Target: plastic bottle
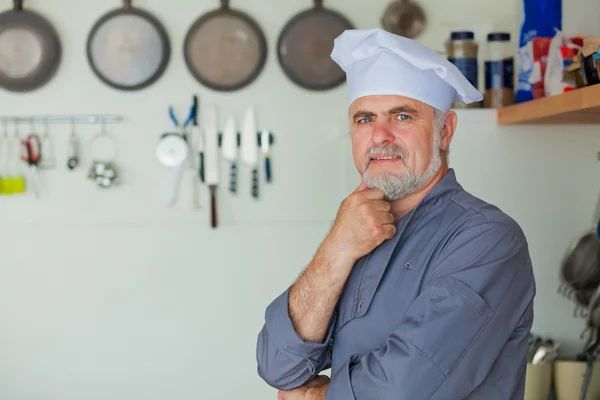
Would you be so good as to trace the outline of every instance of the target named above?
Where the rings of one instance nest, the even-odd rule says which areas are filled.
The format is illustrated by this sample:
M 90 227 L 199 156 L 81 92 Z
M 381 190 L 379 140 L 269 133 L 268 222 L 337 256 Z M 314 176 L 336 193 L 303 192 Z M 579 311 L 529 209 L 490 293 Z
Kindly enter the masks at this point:
M 515 103 L 514 82 L 514 65 L 513 46 L 512 46 L 509 33 L 502 32 L 488 33 L 487 40 L 487 48 L 485 62 L 485 81 L 484 108 L 501 108 Z
M 475 88 L 478 88 L 479 75 L 478 74 L 478 52 L 479 46 L 474 37 L 474 33 L 470 31 L 455 31 L 451 33 L 449 40 L 446 43 L 447 59 L 457 67 Z M 481 103 L 477 102 L 469 105 L 461 103 L 454 103 L 453 108 L 481 108 Z

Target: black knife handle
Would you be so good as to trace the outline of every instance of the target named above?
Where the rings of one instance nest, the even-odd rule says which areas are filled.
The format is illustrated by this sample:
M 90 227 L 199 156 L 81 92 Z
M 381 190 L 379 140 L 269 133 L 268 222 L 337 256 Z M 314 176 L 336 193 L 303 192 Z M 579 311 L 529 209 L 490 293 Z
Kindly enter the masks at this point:
M 232 162 L 231 164 L 230 171 L 230 182 L 229 189 L 232 193 L 236 193 L 237 191 L 237 166 L 236 162 Z
M 258 169 L 254 168 L 252 172 L 252 195 L 254 198 L 258 198 L 259 193 L 258 182 L 259 184 L 258 173 Z
M 203 183 L 205 182 L 204 167 L 204 156 L 202 152 L 200 153 L 199 154 L 199 173 L 200 179 Z
M 265 158 L 265 170 L 266 180 L 267 182 L 271 182 L 271 167 L 270 158 L 271 157 L 267 156 Z

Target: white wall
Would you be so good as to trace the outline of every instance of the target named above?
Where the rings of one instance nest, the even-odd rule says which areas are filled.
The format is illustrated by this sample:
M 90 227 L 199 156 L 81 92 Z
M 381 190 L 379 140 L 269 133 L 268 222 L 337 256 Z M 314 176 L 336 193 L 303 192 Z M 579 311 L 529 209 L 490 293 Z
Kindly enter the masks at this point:
M 13 400 L 136 399 L 265 399 L 275 395 L 256 375 L 255 344 L 266 304 L 297 276 L 328 229 L 340 201 L 357 183 L 345 137 L 345 88 L 319 94 L 306 92 L 292 85 L 279 69 L 274 52 L 277 35 L 285 20 L 311 3 L 307 0 L 231 2 L 249 12 L 262 24 L 268 37 L 270 53 L 266 69 L 253 86 L 234 94 L 217 94 L 197 84 L 186 71 L 181 54 L 183 36 L 195 17 L 215 7 L 218 2 L 140 0 L 133 3 L 154 11 L 169 29 L 174 53 L 165 76 L 153 86 L 138 93 L 122 93 L 107 88 L 93 76 L 83 56 L 88 29 L 103 12 L 118 5 L 119 1 L 31 0 L 24 4 L 46 14 L 56 25 L 64 44 L 64 58 L 56 79 L 35 94 L 19 95 L 0 92 L 0 114 L 122 113 L 127 122 L 108 127 L 119 143 L 119 163 L 126 179 L 120 188 L 101 192 L 86 179 L 90 148 L 84 147 L 83 169 L 72 173 L 63 168 L 69 125 L 51 127 L 61 168 L 43 172 L 43 200 L 37 201 L 31 195 L 0 199 L 0 397 Z M 568 341 L 567 349 L 577 352 L 582 321 L 571 318 L 572 305 L 556 294 L 559 259 L 571 240 L 588 225 L 597 196 L 600 167 L 595 157 L 600 145 L 597 127 L 496 127 L 493 111 L 460 112 L 459 129 L 452 147 L 451 162 L 462 184 L 475 194 L 502 207 L 521 223 L 530 241 L 538 286 L 535 331 Z M 196 93 L 203 108 L 212 103 L 219 107 L 222 121 L 231 112 L 239 118 L 248 104 L 255 104 L 261 125 L 275 132 L 277 142 L 273 152 L 274 184 L 262 187 L 262 197 L 257 203 L 248 196 L 248 170 L 242 167 L 240 193 L 235 199 L 222 187 L 219 197 L 221 227 L 215 231 L 209 228 L 206 192 L 203 188 L 203 210 L 190 211 L 189 187 L 175 211 L 163 208 L 166 173 L 154 158 L 154 145 L 161 132 L 171 127 L 166 108 L 172 103 L 182 114 Z M 422 41 L 439 51 L 450 28 L 473 27 L 482 35 L 493 26 L 517 33 L 521 2 L 512 0 L 502 7 L 497 0 L 461 1 L 423 0 L 432 22 Z M 328 5 L 345 12 L 358 27 L 376 27 L 386 0 L 358 1 L 330 0 Z M 568 33 L 599 34 L 593 16 L 600 15 L 600 6 L 581 0 L 570 5 L 564 19 Z M 78 127 L 81 138 L 89 140 L 98 128 Z M 10 8 L 11 0 L 0 0 L 0 8 Z

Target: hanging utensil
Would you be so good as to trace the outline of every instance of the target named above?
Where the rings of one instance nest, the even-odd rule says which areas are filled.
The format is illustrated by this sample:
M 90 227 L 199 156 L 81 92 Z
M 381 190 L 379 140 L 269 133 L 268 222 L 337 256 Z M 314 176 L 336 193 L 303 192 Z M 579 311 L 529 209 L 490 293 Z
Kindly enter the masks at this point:
M 271 137 L 269 131 L 265 130 L 261 131 L 260 143 L 264 158 L 265 169 L 265 173 L 266 181 L 270 183 L 271 181 L 271 166 L 270 153 Z
M 560 274 L 561 286 L 559 290 L 563 295 L 567 295 L 573 300 L 584 299 L 589 296 L 578 293 L 594 291 L 600 284 L 600 196 L 596 203 L 596 207 L 594 212 L 590 229 L 575 240 L 565 254 L 560 267 Z M 589 304 L 580 304 L 585 308 Z M 568 293 L 566 289 L 571 289 Z
M 132 6 L 132 0 L 124 0 L 122 7 L 111 11 L 102 16 L 94 25 L 89 34 L 87 42 L 87 53 L 88 61 L 93 72 L 101 81 L 110 87 L 120 90 L 127 91 L 140 90 L 154 83 L 164 74 L 171 56 L 171 49 L 168 34 L 159 20 L 147 11 Z
M 117 155 L 117 143 L 115 138 L 106 132 L 104 121 L 102 121 L 102 128 L 101 132 L 95 135 L 91 142 L 92 164 L 88 174 L 88 178 L 95 182 L 100 188 L 108 188 L 113 186 L 119 181 L 119 172 L 115 162 Z
M 251 84 L 259 75 L 263 69 L 267 58 L 267 45 L 265 36 L 259 25 L 247 14 L 238 10 L 230 9 L 229 0 L 220 0 L 221 7 L 206 14 L 197 19 L 188 31 L 184 44 L 184 58 L 187 66 L 193 77 L 206 87 L 219 91 L 229 91 L 238 90 Z
M 71 119 L 71 132 L 69 141 L 69 145 L 67 165 L 68 169 L 72 170 L 76 168 L 79 164 L 79 143 L 78 139 L 76 135 L 74 119 Z
M 0 87 L 13 92 L 27 92 L 35 90 L 47 84 L 55 75 L 61 61 L 62 53 L 60 40 L 56 31 L 48 20 L 35 12 L 23 9 L 23 0 L 13 0 L 14 8 L 0 14 L 0 60 Z
M 219 180 L 219 163 L 218 134 L 217 111 L 215 107 L 209 107 L 204 114 L 203 122 L 205 137 L 205 177 L 206 183 L 209 187 L 211 198 L 211 227 L 217 228 L 217 204 L 216 199 Z
M 296 84 L 306 89 L 320 91 L 332 89 L 344 83 L 346 78 L 343 70 L 331 59 L 330 55 L 333 49 L 334 39 L 346 30 L 354 28 L 353 24 L 345 17 L 337 12 L 323 7 L 323 0 L 314 0 L 314 7 L 299 13 L 286 23 L 279 36 L 277 47 L 279 63 L 287 77 Z
M 254 198 L 258 198 L 259 194 L 258 162 L 257 129 L 255 116 L 253 108 L 250 106 L 246 111 L 243 123 L 243 127 L 241 137 L 241 151 L 243 160 L 252 170 L 252 186 L 251 193 Z
M 234 118 L 231 115 L 227 120 L 223 132 L 221 148 L 222 150 L 222 155 L 224 159 L 230 162 L 230 175 L 229 188 L 230 192 L 235 193 L 237 192 L 237 146 L 237 131 Z
M 411 0 L 395 0 L 389 4 L 382 15 L 381 22 L 383 29 L 389 32 L 402 36 L 413 39 L 421 35 L 425 28 L 427 21 L 425 13 L 422 7 L 417 3 Z
M 197 117 L 199 108 L 197 96 L 194 96 L 193 99 L 194 108 L 195 112 L 193 120 L 193 125 L 191 130 L 191 134 L 196 138 L 195 147 L 199 157 L 198 161 L 199 173 L 199 177 L 201 182 L 205 182 L 204 173 L 204 142 L 203 133 L 202 129 L 198 125 L 198 121 Z
M 46 117 L 44 126 L 45 126 L 44 134 L 42 138 L 41 146 L 43 155 L 40 164 L 40 168 L 46 169 L 50 169 L 55 168 L 56 164 L 56 160 L 54 150 L 54 144 L 49 132 L 49 125 Z
M 157 144 L 155 152 L 157 158 L 161 164 L 169 168 L 167 186 L 167 199 L 166 203 L 168 207 L 173 206 L 177 197 L 178 189 L 181 177 L 181 170 L 185 161 L 188 156 L 189 147 L 186 141 L 180 134 L 174 133 L 170 133 L 162 135 Z
M 40 198 L 40 182 L 38 165 L 41 158 L 41 144 L 38 135 L 32 133 L 28 135 L 26 139 L 22 143 L 22 151 L 21 158 L 28 164 L 29 172 L 29 180 L 31 181 L 33 190 L 36 198 Z

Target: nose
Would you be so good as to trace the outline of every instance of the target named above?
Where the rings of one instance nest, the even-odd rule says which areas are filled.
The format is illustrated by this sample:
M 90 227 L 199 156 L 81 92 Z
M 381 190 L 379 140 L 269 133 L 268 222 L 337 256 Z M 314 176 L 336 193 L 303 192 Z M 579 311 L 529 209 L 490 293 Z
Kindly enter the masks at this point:
M 388 142 L 393 142 L 395 138 L 390 126 L 387 121 L 377 121 L 375 128 L 372 134 L 372 142 L 376 145 L 380 145 L 384 144 Z

